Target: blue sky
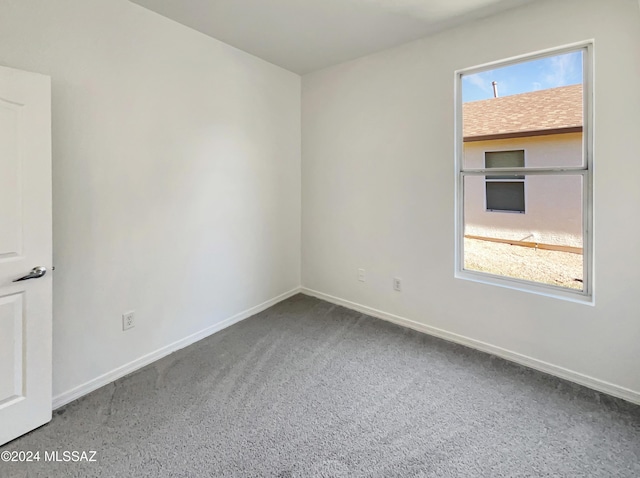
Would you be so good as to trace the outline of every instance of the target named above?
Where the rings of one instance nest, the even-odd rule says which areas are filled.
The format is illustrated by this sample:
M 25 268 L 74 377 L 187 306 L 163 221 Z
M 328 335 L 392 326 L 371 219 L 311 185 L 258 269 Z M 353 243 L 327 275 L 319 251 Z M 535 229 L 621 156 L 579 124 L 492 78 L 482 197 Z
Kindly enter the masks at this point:
M 497 81 L 499 97 L 556 87 L 582 83 L 582 51 L 568 53 L 520 63 L 474 74 L 464 75 L 462 79 L 462 90 L 463 102 L 475 101 L 493 97 L 492 81 Z

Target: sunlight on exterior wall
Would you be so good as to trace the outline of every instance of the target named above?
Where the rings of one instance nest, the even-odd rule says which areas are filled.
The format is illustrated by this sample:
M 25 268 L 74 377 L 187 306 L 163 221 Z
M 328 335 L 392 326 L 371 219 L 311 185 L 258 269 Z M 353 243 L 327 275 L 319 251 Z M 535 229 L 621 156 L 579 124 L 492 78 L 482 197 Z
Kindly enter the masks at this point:
M 525 181 L 525 213 L 486 211 L 485 188 L 484 176 L 468 177 L 465 183 L 465 234 L 469 235 L 577 247 L 582 247 L 582 184 L 579 176 L 538 176 L 528 175 Z M 464 143 L 465 162 L 469 168 L 484 168 L 484 152 L 496 151 L 525 150 L 525 163 L 527 167 L 543 167 L 558 164 L 557 157 L 563 157 L 563 164 L 580 165 L 582 155 L 582 132 L 553 135 L 473 142 Z

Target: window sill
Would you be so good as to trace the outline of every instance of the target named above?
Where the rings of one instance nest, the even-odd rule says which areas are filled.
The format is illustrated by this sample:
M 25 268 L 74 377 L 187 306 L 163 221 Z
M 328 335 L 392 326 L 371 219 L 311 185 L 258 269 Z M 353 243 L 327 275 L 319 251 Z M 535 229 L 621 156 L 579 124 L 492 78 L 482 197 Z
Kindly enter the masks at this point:
M 585 305 L 594 306 L 595 302 L 593 296 L 584 292 L 560 287 L 500 276 L 487 273 L 467 270 L 460 270 L 455 273 L 454 278 L 520 291 L 567 301 Z

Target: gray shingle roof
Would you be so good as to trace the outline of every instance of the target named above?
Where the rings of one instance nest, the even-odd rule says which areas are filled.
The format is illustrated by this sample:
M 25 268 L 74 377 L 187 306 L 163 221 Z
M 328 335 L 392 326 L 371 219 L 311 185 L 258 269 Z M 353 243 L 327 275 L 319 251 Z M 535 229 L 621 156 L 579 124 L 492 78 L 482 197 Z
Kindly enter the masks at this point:
M 469 141 L 505 137 L 528 136 L 558 132 L 581 131 L 583 119 L 582 104 L 582 85 L 579 84 L 472 102 L 463 103 L 463 134 L 465 141 Z

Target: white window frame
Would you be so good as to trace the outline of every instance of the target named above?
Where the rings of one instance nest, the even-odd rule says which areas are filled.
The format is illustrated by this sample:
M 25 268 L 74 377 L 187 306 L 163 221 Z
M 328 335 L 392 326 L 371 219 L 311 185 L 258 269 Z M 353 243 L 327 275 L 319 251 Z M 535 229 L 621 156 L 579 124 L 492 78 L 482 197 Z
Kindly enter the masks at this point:
M 484 200 L 484 208 L 485 212 L 494 213 L 521 214 L 526 214 L 526 206 L 527 202 L 526 197 L 526 177 L 518 178 L 489 179 L 485 177 Z M 505 210 L 495 209 L 489 209 L 488 205 L 486 187 L 487 182 L 493 183 L 500 182 L 520 182 L 523 184 L 524 204 L 525 209 L 522 211 Z M 497 169 L 495 168 L 486 168 L 486 153 L 493 153 L 517 151 L 523 151 L 523 153 L 525 168 L 527 163 L 526 158 L 527 154 L 525 148 L 520 148 L 516 149 L 494 150 L 483 150 L 483 161 L 486 169 Z
M 593 267 L 593 126 L 593 58 L 594 40 L 580 42 L 527 54 L 455 71 L 455 143 L 454 147 L 455 163 L 455 278 L 518 290 L 590 305 L 595 305 Z M 464 150 L 462 120 L 462 80 L 463 76 L 527 61 L 573 52 L 583 50 L 583 165 L 578 167 L 525 168 L 464 168 Z M 577 290 L 504 276 L 464 269 L 464 176 L 483 176 L 489 173 L 494 174 L 502 172 L 511 174 L 518 173 L 528 175 L 565 175 L 582 176 L 583 248 L 583 290 Z

